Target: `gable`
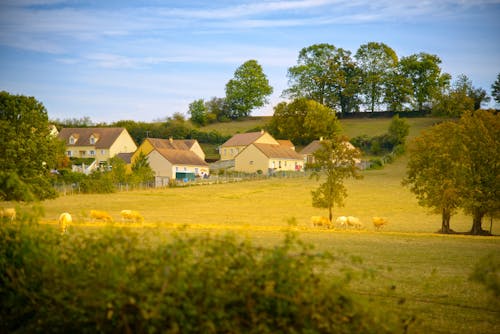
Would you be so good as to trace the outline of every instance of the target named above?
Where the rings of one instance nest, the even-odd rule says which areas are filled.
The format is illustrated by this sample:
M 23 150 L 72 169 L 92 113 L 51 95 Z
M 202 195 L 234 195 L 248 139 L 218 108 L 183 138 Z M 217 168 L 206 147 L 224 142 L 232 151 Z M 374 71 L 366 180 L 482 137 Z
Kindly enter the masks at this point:
M 232 147 L 247 146 L 255 142 L 260 142 L 258 141 L 267 142 L 272 142 L 278 144 L 271 135 L 264 131 L 260 131 L 258 132 L 253 132 L 240 134 L 236 134 L 227 141 L 220 146 L 223 147 Z
M 96 149 L 109 149 L 113 144 L 126 129 L 122 128 L 63 128 L 57 137 L 64 141 L 67 146 L 95 146 Z

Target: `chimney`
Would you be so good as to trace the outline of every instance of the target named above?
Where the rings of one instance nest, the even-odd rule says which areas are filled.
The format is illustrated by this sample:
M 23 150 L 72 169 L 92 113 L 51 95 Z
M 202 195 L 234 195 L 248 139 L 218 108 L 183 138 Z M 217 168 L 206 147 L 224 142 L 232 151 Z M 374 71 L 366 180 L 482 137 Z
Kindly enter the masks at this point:
M 169 137 L 169 141 L 172 145 L 173 141 L 173 138 L 171 137 Z
M 264 134 L 264 129 L 261 129 L 260 133 L 261 131 L 261 134 Z
M 321 141 L 323 141 L 323 137 L 322 136 L 318 139 Z

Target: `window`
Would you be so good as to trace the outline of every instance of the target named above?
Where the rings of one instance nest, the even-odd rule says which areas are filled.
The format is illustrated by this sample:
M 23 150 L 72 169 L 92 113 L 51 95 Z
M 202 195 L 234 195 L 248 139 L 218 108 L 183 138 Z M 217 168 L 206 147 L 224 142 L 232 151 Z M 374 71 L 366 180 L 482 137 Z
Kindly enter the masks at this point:
M 179 167 L 178 166 L 174 167 L 176 168 L 176 172 L 179 171 Z
M 95 152 L 96 151 L 92 150 L 88 153 L 90 153 L 90 156 L 95 156 Z
M 92 136 L 90 138 L 90 144 L 93 145 L 95 144 L 95 138 L 96 137 Z
M 71 144 L 75 144 L 75 139 L 72 135 L 69 139 L 69 143 Z
M 281 159 L 279 162 L 279 168 L 281 168 Z
M 105 155 L 106 154 L 106 150 L 101 150 L 101 155 Z
M 252 165 L 254 164 L 254 161 L 249 161 L 249 164 Z
M 198 174 L 199 173 L 199 169 L 197 168 L 195 168 L 195 174 Z
M 72 156 L 72 151 L 67 151 L 67 156 L 70 157 Z

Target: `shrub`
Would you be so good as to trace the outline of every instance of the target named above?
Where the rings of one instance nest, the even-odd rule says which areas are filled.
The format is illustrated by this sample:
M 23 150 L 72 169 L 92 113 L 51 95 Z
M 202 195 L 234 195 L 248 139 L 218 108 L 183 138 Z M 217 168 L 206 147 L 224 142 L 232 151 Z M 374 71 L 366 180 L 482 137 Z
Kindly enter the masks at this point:
M 53 228 L 34 225 L 4 225 L 0 231 L 0 313 L 3 319 L 0 323 L 0 332 L 152 332 L 214 333 L 218 332 L 245 333 L 296 332 L 323 333 L 378 333 L 402 331 L 401 324 L 390 315 L 384 315 L 370 311 L 352 296 L 346 285 L 352 273 L 339 270 L 337 274 L 327 280 L 321 273 L 321 269 L 334 258 L 328 254 L 315 254 L 311 246 L 303 244 L 293 234 L 287 234 L 284 242 L 270 249 L 253 246 L 249 241 L 237 239 L 233 236 L 191 236 L 181 233 L 164 238 L 156 231 L 150 232 L 124 229 L 79 230 L 73 226 L 63 237 Z

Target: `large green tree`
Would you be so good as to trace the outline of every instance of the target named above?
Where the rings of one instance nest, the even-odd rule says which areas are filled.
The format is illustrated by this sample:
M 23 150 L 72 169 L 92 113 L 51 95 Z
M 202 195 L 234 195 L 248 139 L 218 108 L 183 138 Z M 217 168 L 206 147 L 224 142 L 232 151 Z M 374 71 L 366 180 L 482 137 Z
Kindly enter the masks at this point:
M 442 74 L 440 66 L 441 60 L 438 56 L 422 52 L 418 54 L 414 54 L 406 57 L 402 57 L 400 61 L 401 74 L 411 81 L 413 90 L 412 97 L 412 101 L 416 109 L 420 111 L 424 110 L 424 107 L 431 107 L 432 100 L 441 93 L 442 89 L 448 85 L 451 77 L 446 73 Z
M 387 82 L 391 79 L 394 83 L 393 73 L 397 70 L 398 58 L 395 51 L 384 43 L 371 42 L 360 46 L 355 55 L 358 66 L 361 70 L 362 76 L 361 91 L 365 98 L 365 102 L 371 112 L 375 111 L 376 107 L 384 102 Z
M 235 70 L 234 77 L 226 85 L 226 102 L 230 112 L 229 117 L 232 119 L 236 119 L 249 116 L 254 108 L 262 107 L 264 105 L 268 102 L 267 98 L 272 94 L 273 90 L 260 64 L 255 60 L 248 60 Z
M 483 233 L 482 226 L 482 220 L 485 215 L 490 215 L 492 216 L 500 211 L 500 114 L 484 110 L 478 110 L 473 113 L 465 113 L 460 120 L 459 125 L 460 134 L 459 138 L 462 145 L 460 160 L 464 168 L 464 176 L 465 190 L 461 194 L 463 201 L 462 206 L 466 212 L 470 213 L 473 217 L 473 224 L 471 230 L 471 234 L 479 234 Z
M 304 98 L 299 98 L 290 103 L 282 102 L 275 106 L 273 116 L 270 125 L 270 132 L 277 137 L 290 139 L 295 145 L 304 145 L 308 144 L 312 141 L 321 137 L 329 138 L 339 131 L 339 127 L 335 112 L 331 109 L 315 101 Z
M 482 218 L 487 215 L 493 216 L 500 211 L 500 115 L 484 110 L 477 111 L 464 113 L 458 122 L 447 122 L 433 128 L 417 138 L 412 146 L 406 179 L 404 181 L 417 196 L 421 204 L 442 212 L 443 216 L 443 231 L 449 231 L 449 217 L 457 206 L 473 216 L 471 234 L 482 234 Z
M 64 144 L 50 133 L 48 117 L 47 112 L 43 104 L 34 98 L 21 95 L 13 95 L 3 90 L 0 95 L 0 199 L 24 201 L 31 200 L 41 200 L 55 197 L 56 193 L 50 182 L 50 171 L 55 168 L 64 155 Z
M 343 113 L 357 110 L 360 76 L 359 70 L 352 58 L 350 51 L 340 48 L 336 48 L 334 45 L 322 43 L 324 44 L 316 44 L 302 49 L 299 53 L 297 64 L 298 65 L 288 68 L 289 88 L 284 91 L 283 95 L 293 98 L 307 98 L 318 102 L 334 109 L 339 109 Z
M 415 194 L 420 205 L 431 208 L 434 213 L 441 214 L 442 220 L 440 232 L 445 233 L 453 232 L 450 226 L 451 216 L 455 213 L 461 202 L 461 191 L 463 187 L 463 174 L 462 165 L 459 157 L 461 148 L 456 139 L 459 134 L 458 124 L 452 122 L 444 122 L 425 131 L 411 142 L 409 150 L 410 156 L 407 166 L 407 171 L 403 183 Z
M 361 178 L 358 168 L 356 164 L 360 156 L 360 152 L 347 144 L 347 138 L 335 135 L 330 138 L 321 141 L 321 147 L 313 154 L 315 162 L 310 166 L 314 172 L 311 176 L 319 180 L 323 177 L 324 181 L 317 189 L 312 191 L 312 203 L 314 207 L 328 209 L 330 222 L 332 221 L 334 205 L 344 206 L 344 200 L 347 195 L 347 190 L 344 184 L 344 179 L 352 177 L 357 178 Z
M 492 89 L 491 94 L 496 103 L 500 104 L 500 73 L 499 73 L 495 82 L 492 84 L 491 89 Z

